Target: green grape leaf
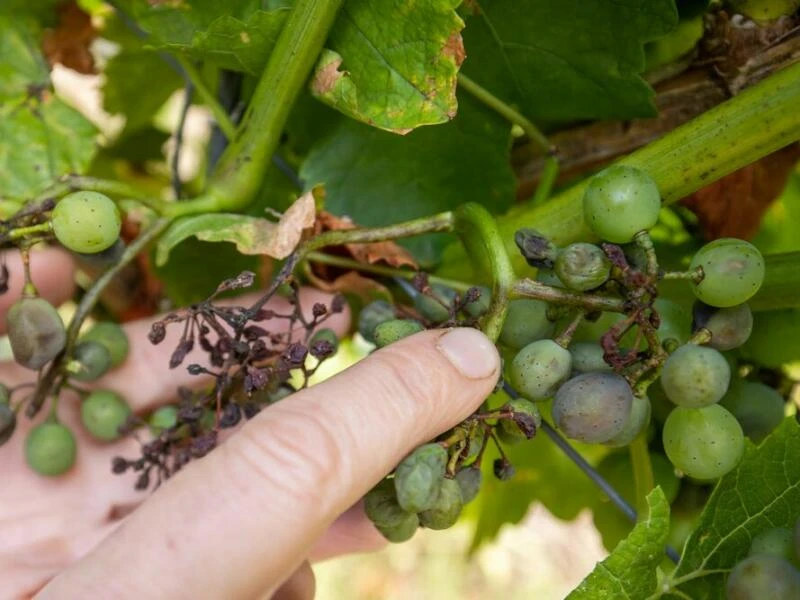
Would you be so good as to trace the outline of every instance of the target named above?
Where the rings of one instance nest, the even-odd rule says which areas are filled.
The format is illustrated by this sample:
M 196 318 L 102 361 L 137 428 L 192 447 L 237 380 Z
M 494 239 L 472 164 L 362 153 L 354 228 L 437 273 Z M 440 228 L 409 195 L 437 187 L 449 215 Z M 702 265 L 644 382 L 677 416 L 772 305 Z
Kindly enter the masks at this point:
M 103 90 L 104 109 L 111 114 L 121 114 L 126 117 L 125 130 L 126 134 L 150 125 L 156 112 L 161 108 L 174 91 L 184 84 L 176 71 L 160 56 L 155 52 L 137 49 L 123 50 L 109 61 L 104 71 L 105 79 Z
M 45 88 L 49 86 L 49 68 L 39 48 L 38 26 L 27 18 L 0 16 L 0 84 L 0 104 L 27 94 L 30 89 L 37 88 Z
M 147 42 L 153 46 L 186 56 L 193 59 L 206 61 L 222 68 L 257 75 L 262 71 L 290 9 L 289 3 L 272 1 L 258 2 L 251 0 L 229 0 L 222 2 L 215 0 L 199 0 L 164 3 L 150 3 L 145 0 L 129 0 L 126 4 L 127 9 L 134 17 L 140 27 L 150 34 Z
M 326 190 L 326 209 L 335 214 L 353 216 L 361 226 L 384 225 L 451 209 L 470 201 L 478 202 L 497 212 L 507 209 L 514 200 L 515 180 L 508 162 L 510 130 L 504 119 L 485 111 L 471 97 L 460 98 L 459 115 L 448 124 L 418 129 L 405 136 L 390 134 L 348 119 L 339 123 L 328 136 L 313 146 L 301 169 L 301 178 L 309 185 L 324 183 Z M 430 265 L 436 261 L 447 242 L 447 235 L 417 237 L 405 243 L 422 263 Z
M 172 223 L 157 244 L 156 257 L 156 264 L 160 266 L 166 263 L 173 248 L 191 236 L 209 242 L 229 242 L 234 244 L 240 253 L 248 255 L 265 255 L 280 259 L 287 257 L 299 243 L 303 230 L 313 226 L 315 219 L 316 208 L 313 191 L 300 196 L 282 215 L 278 224 L 263 218 L 246 215 L 218 213 L 197 215 L 184 217 Z
M 657 583 L 656 569 L 663 559 L 665 546 L 669 528 L 669 505 L 660 487 L 656 487 L 647 497 L 648 513 L 646 517 L 641 518 L 626 539 L 619 543 L 611 554 L 597 566 L 567 598 L 567 600 L 589 600 L 626 598 L 637 599 L 645 598 L 655 591 Z
M 749 444 L 742 462 L 737 468 L 720 479 L 703 511 L 697 528 L 688 539 L 682 558 L 671 578 L 671 587 L 676 588 L 683 598 L 690 597 L 695 600 L 724 599 L 724 579 L 735 564 L 747 555 L 753 537 L 764 530 L 779 527 L 793 527 L 800 514 L 800 461 L 796 460 L 800 453 L 800 426 L 793 418 L 788 418 L 757 447 Z M 679 597 L 676 593 L 667 597 Z
M 603 119 L 654 116 L 653 91 L 640 76 L 645 67 L 644 44 L 670 31 L 677 23 L 677 12 L 673 0 L 495 0 L 489 1 L 477 0 L 464 4 L 467 15 L 464 37 L 468 57 L 463 66 L 463 71 L 478 83 L 504 100 L 520 107 L 525 115 L 539 123 L 560 123 L 584 119 Z
M 453 0 L 420 0 L 411 4 L 394 0 L 353 0 L 345 3 L 338 16 L 328 41 L 329 50 L 323 52 L 311 82 L 312 94 L 350 117 L 379 128 L 403 134 L 421 125 L 436 124 L 451 120 L 456 114 L 456 75 L 465 55 L 460 34 L 463 23 L 454 10 L 460 2 Z
M 84 173 L 96 152 L 95 127 L 77 111 L 49 92 L 43 92 L 40 97 L 31 97 L 20 100 L 15 104 L 4 106 L 0 113 L 0 178 L 1 184 L 0 195 L 13 198 L 28 198 L 45 189 L 61 176 L 70 173 Z
M 235 276 L 244 271 L 259 273 L 259 257 L 242 255 L 233 245 L 203 242 L 193 238 L 186 241 L 172 251 L 166 264 L 156 267 L 156 274 L 163 283 L 166 294 L 175 306 L 185 306 L 202 301 L 214 292 L 221 281 Z M 254 287 L 258 287 L 261 283 L 258 277 Z M 223 294 L 227 296 L 236 295 L 236 292 Z

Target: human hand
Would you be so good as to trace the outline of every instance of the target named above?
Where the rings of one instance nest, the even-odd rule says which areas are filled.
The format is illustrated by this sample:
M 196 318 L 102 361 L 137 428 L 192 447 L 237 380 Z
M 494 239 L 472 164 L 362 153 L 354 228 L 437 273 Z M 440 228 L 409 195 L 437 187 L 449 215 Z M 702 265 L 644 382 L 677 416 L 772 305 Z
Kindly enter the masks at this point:
M 426 331 L 379 351 L 331 380 L 300 392 L 257 415 L 209 456 L 188 466 L 147 499 L 134 513 L 120 519 L 142 500 L 142 494 L 133 491 L 130 480 L 109 476 L 111 456 L 133 452 L 132 440 L 103 446 L 82 438 L 83 450 L 73 471 L 57 480 L 46 480 L 28 472 L 23 460 L 20 434 L 0 454 L 0 472 L 8 475 L 0 494 L 0 563 L 5 571 L 0 581 L 13 583 L 14 596 L 32 592 L 55 575 L 59 575 L 42 592 L 41 597 L 249 598 L 270 596 L 279 588 L 286 597 L 313 597 L 313 576 L 307 561 L 344 552 L 371 549 L 381 544 L 377 533 L 355 503 L 410 450 L 459 422 L 474 410 L 490 392 L 499 374 L 499 358 L 492 343 L 476 330 Z M 177 385 L 191 381 L 178 371 L 158 376 L 166 360 L 159 348 L 143 341 L 150 324 L 142 322 L 127 326 L 132 343 L 131 357 L 102 384 L 125 393 L 135 410 L 146 410 L 169 398 Z M 1 377 L 18 382 L 22 370 L 5 365 Z M 347 317 L 325 324 L 341 332 L 347 328 Z M 310 290 L 302 300 L 309 306 L 321 297 Z M 66 423 L 77 423 L 76 414 L 63 414 Z

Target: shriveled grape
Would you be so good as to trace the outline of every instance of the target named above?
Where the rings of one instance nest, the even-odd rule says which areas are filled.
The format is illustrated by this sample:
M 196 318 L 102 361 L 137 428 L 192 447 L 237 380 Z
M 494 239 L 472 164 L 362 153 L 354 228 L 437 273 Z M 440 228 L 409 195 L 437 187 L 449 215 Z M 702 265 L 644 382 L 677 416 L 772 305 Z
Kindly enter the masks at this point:
M 358 330 L 361 336 L 370 343 L 375 343 L 374 333 L 377 326 L 396 317 L 394 309 L 388 302 L 381 300 L 377 300 L 368 304 L 361 310 L 358 320 Z
M 125 424 L 132 411 L 123 398 L 114 392 L 104 390 L 100 390 L 91 393 L 81 404 L 81 421 L 88 432 L 96 439 L 103 441 L 111 441 L 117 439 L 121 436 L 120 427 Z
M 430 295 L 421 293 L 414 298 L 415 307 L 424 318 L 434 323 L 439 323 L 447 320 L 450 316 L 450 310 L 457 295 L 455 291 L 448 287 L 440 284 L 431 285 Z
M 463 309 L 466 314 L 474 318 L 480 317 L 489 310 L 491 303 L 491 290 L 481 285 L 478 289 L 479 294 L 477 298 L 471 301 L 465 302 Z
M 541 415 L 539 410 L 536 405 L 528 400 L 520 398 L 507 402 L 501 409 L 513 412 L 515 416 L 511 418 L 500 420 L 499 426 L 506 435 L 505 439 L 509 440 L 518 441 L 529 439 L 534 435 L 541 425 Z
M 526 398 L 530 400 L 541 400 L 552 397 L 558 387 L 569 376 L 571 369 L 571 353 L 552 340 L 538 340 L 527 345 L 515 355 L 509 367 L 509 374 L 512 385 Z
M 604 284 L 610 275 L 611 263 L 601 248 L 593 244 L 578 242 L 568 246 L 559 253 L 555 263 L 555 272 L 560 280 L 568 288 L 580 291 L 591 290 Z
M 552 408 L 552 414 L 555 424 L 567 437 L 589 443 L 600 443 L 607 442 L 622 432 L 630 416 L 633 399 L 633 395 L 630 387 L 623 377 L 613 373 L 584 373 L 572 378 L 561 386 L 555 396 Z
M 478 495 L 482 481 L 482 473 L 479 467 L 470 466 L 462 469 L 456 474 L 455 479 L 460 488 L 464 505 L 470 502 Z
M 76 346 L 73 355 L 74 360 L 78 363 L 79 367 L 77 371 L 72 374 L 73 378 L 82 381 L 94 381 L 103 375 L 111 368 L 112 362 L 111 354 L 105 346 L 95 341 L 83 341 Z
M 64 348 L 66 340 L 66 331 L 62 320 L 55 308 L 45 300 L 41 298 L 23 298 L 11 306 L 7 315 L 7 333 L 14 358 L 17 363 L 30 369 L 39 369 L 58 355 Z
M 688 476 L 704 481 L 717 479 L 735 468 L 741 459 L 744 451 L 744 435 L 739 424 L 731 413 L 717 404 L 699 408 L 676 407 L 669 415 L 664 425 L 662 436 L 663 445 L 666 453 L 671 462 Z
M 390 542 L 395 543 L 401 543 L 407 541 L 413 537 L 420 525 L 420 522 L 417 514 L 409 514 L 403 521 L 394 526 L 376 525 L 376 529 Z
M 547 304 L 541 301 L 532 299 L 516 299 L 509 302 L 506 318 L 501 331 L 500 338 L 501 343 L 513 349 L 519 349 L 533 342 L 551 336 L 556 325 L 547 318 Z
M 696 408 L 716 403 L 725 395 L 730 382 L 730 367 L 724 356 L 716 349 L 691 344 L 687 344 L 677 349 L 665 362 L 661 377 L 662 386 L 669 399 L 678 406 Z
M 424 330 L 424 327 L 418 321 L 407 319 L 393 319 L 380 324 L 375 328 L 374 335 L 375 344 L 380 348 L 384 347 L 399 340 Z
M 364 496 L 364 507 L 366 515 L 375 525 L 390 528 L 398 527 L 408 520 L 409 515 L 412 514 L 405 510 L 399 505 L 394 483 L 391 479 L 384 479 Z
M 416 449 L 399 464 L 395 472 L 394 483 L 399 504 L 405 510 L 415 514 L 433 507 L 443 481 L 447 459 L 447 451 L 440 444 L 430 443 L 421 446 Z
M 419 521 L 422 526 L 430 529 L 439 530 L 450 528 L 454 525 L 460 516 L 463 505 L 463 500 L 459 484 L 454 479 L 444 479 L 441 483 L 436 499 L 431 507 L 419 513 Z

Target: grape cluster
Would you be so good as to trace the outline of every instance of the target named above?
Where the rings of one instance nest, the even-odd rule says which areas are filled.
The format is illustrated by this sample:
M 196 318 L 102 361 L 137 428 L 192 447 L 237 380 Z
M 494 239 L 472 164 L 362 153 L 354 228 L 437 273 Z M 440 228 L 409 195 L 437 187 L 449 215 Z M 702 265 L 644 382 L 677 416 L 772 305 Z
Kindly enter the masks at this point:
M 725 589 L 727 600 L 793 600 L 800 596 L 800 521 L 798 521 L 793 530 L 788 528 L 775 528 L 766 530 L 753 537 L 748 556 L 736 564 L 728 575 Z

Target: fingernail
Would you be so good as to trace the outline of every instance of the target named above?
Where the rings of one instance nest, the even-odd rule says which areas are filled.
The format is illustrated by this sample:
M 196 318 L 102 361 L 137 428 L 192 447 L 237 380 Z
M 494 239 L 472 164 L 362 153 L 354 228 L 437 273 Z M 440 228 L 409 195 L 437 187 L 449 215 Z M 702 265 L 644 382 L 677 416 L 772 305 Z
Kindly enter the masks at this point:
M 438 340 L 437 348 L 458 371 L 464 376 L 471 379 L 485 379 L 497 373 L 499 366 L 499 356 L 493 343 L 480 331 L 470 328 L 458 328 L 448 332 Z

